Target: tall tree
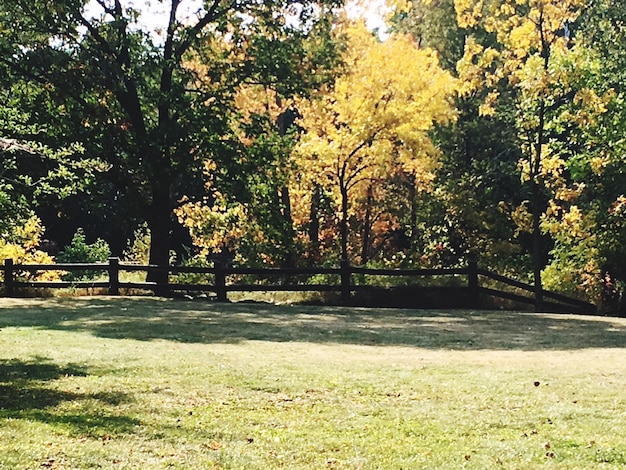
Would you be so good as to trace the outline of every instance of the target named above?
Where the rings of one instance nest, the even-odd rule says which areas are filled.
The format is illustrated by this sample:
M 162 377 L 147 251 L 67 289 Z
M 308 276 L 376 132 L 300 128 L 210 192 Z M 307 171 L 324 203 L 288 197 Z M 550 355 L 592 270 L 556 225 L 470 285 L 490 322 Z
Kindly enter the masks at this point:
M 495 47 L 486 47 L 474 37 L 469 37 L 465 46 L 465 55 L 458 66 L 468 92 L 483 86 L 491 90 L 481 107 L 482 115 L 492 114 L 499 95 L 498 84 L 505 80 L 515 91 L 516 119 L 524 157 L 521 163 L 523 180 L 527 182 L 530 194 L 528 202 L 518 207 L 515 216 L 522 226 L 531 233 L 533 242 L 533 274 L 535 286 L 536 309 L 540 310 L 543 305 L 542 271 L 547 261 L 547 249 L 541 227 L 542 216 L 548 207 L 551 181 L 563 170 L 563 162 L 572 151 L 566 145 L 574 127 L 585 124 L 574 120 L 563 122 L 564 111 L 570 107 L 583 107 L 590 113 L 603 111 L 595 106 L 597 95 L 576 81 L 576 70 L 569 66 L 574 58 L 581 57 L 571 35 L 572 24 L 582 12 L 586 4 L 585 0 L 496 0 L 488 1 L 456 0 L 457 19 L 463 28 L 486 31 L 496 37 Z
M 56 147 L 57 143 L 53 137 L 54 131 L 48 123 L 38 123 L 32 114 L 23 109 L 24 102 L 29 100 L 40 102 L 37 90 L 21 81 L 7 69 L 0 65 L 0 232 L 5 240 L 10 240 L 14 230 L 32 218 L 33 212 L 42 206 L 54 201 L 63 201 L 68 197 L 82 191 L 95 177 L 98 172 L 106 171 L 107 164 L 96 158 L 85 156 L 83 146 L 75 142 L 63 147 Z
M 623 104 L 625 99 L 623 85 L 626 74 L 624 56 L 626 8 L 621 4 L 606 0 L 592 1 L 576 24 L 576 43 L 587 51 L 571 68 L 576 71 L 577 79 L 598 96 L 590 94 L 587 100 L 594 99 L 597 107 L 607 109 L 604 113 L 588 113 L 585 109 L 571 110 L 570 118 L 584 123 L 569 140 L 576 145 L 575 151 L 566 163 L 558 195 L 551 203 L 551 210 L 545 222 L 546 227 L 551 230 L 556 241 L 552 254 L 553 259 L 546 270 L 546 280 L 554 287 L 585 295 L 591 300 L 599 302 L 605 311 L 624 311 L 623 295 L 626 277 L 623 260 L 626 255 L 626 225 L 624 221 L 624 190 L 626 183 L 624 172 L 626 150 L 623 137 L 626 126 L 626 114 Z M 617 304 L 621 296 L 622 305 Z
M 286 89 L 315 74 L 308 73 L 309 53 L 300 44 L 315 28 L 316 23 L 335 2 L 302 2 L 295 6 L 284 0 L 267 1 L 245 0 L 238 2 L 211 0 L 199 3 L 182 0 L 170 0 L 153 4 L 164 9 L 165 22 L 160 29 L 151 29 L 142 19 L 145 12 L 122 0 L 97 0 L 88 4 L 85 0 L 14 0 L 0 5 L 0 28 L 2 35 L 0 61 L 24 80 L 50 90 L 58 106 L 63 106 L 65 125 L 87 142 L 93 142 L 91 149 L 110 163 L 109 181 L 147 220 L 151 234 L 150 263 L 158 265 L 168 265 L 172 210 L 182 193 L 180 187 L 191 188 L 194 180 L 201 181 L 202 160 L 216 156 L 228 162 L 234 160 L 241 150 L 232 140 L 227 116 L 232 104 L 233 90 L 241 81 L 252 80 L 262 83 L 279 83 Z M 202 77 L 185 63 L 193 57 L 203 63 Z M 209 89 L 198 87 L 198 78 L 210 77 L 214 85 Z
M 349 228 L 350 206 L 355 194 L 364 195 L 364 201 L 371 201 L 367 194 L 372 186 L 381 184 L 397 167 L 414 176 L 417 184 L 430 178 L 437 153 L 428 133 L 436 122 L 443 123 L 452 121 L 456 115 L 450 102 L 455 90 L 455 82 L 451 75 L 440 68 L 436 55 L 432 50 L 419 48 L 407 35 L 394 35 L 381 43 L 361 22 L 347 27 L 348 46 L 345 55 L 346 71 L 327 92 L 297 105 L 302 117 L 298 122 L 304 133 L 296 153 L 296 163 L 303 173 L 304 179 L 332 191 L 338 206 L 341 260 L 349 260 Z
M 515 127 L 515 114 L 508 83 L 499 85 L 500 99 L 495 115 L 481 116 L 478 111 L 489 91 L 478 87 L 455 98 L 458 118 L 451 126 L 436 126 L 432 137 L 442 152 L 441 165 L 437 172 L 436 194 L 423 196 L 413 207 L 410 220 L 405 223 L 413 245 L 412 251 L 418 253 L 430 263 L 444 263 L 448 265 L 466 265 L 468 258 L 480 261 L 481 265 L 500 270 L 509 270 L 516 274 L 527 274 L 528 268 L 519 255 L 525 241 L 514 238 L 515 226 L 502 208 L 520 203 L 520 186 L 517 165 L 519 158 L 519 140 Z M 455 73 L 457 63 L 463 56 L 463 47 L 468 35 L 478 36 L 481 44 L 495 46 L 496 42 L 492 35 L 477 29 L 470 30 L 460 27 L 456 20 L 454 0 L 414 0 L 394 15 L 393 23 L 395 28 L 413 35 L 421 46 L 433 48 L 438 52 L 443 67 Z

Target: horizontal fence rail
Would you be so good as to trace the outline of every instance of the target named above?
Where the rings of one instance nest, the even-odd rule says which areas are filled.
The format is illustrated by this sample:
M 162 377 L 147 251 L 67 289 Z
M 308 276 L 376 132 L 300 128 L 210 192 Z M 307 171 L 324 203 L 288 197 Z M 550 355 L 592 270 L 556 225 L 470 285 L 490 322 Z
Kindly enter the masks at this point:
M 455 296 L 461 300 L 456 303 L 467 308 L 482 308 L 484 298 L 497 298 L 527 304 L 535 303 L 533 286 L 519 281 L 478 267 L 474 262 L 463 268 L 421 269 L 378 269 L 352 266 L 347 262 L 342 262 L 339 268 L 304 267 L 300 268 L 258 268 L 225 266 L 217 262 L 211 267 L 141 265 L 121 263 L 118 258 L 111 258 L 106 263 L 15 264 L 11 259 L 5 260 L 2 270 L 4 275 L 3 286 L 5 296 L 16 296 L 19 290 L 27 288 L 44 288 L 51 289 L 70 288 L 103 289 L 110 295 L 119 295 L 121 289 L 148 290 L 165 296 L 176 292 L 213 293 L 217 301 L 228 301 L 228 292 L 334 292 L 340 294 L 341 301 L 346 304 L 350 303 L 354 294 L 369 294 L 371 302 L 376 303 L 370 295 L 381 293 L 380 307 L 397 303 L 399 299 L 408 299 L 407 306 L 419 296 L 443 297 Z M 595 305 L 549 291 L 543 291 L 543 296 L 550 300 L 545 302 L 546 311 L 581 313 L 596 313 Z M 48 271 L 71 273 L 99 272 L 107 279 L 91 280 L 28 280 L 27 274 L 34 275 Z M 167 281 L 159 283 L 149 281 L 139 282 L 119 280 L 121 272 L 145 272 L 149 280 L 155 272 L 168 275 L 159 277 Z M 170 281 L 170 277 L 183 274 L 205 276 L 205 283 Z M 454 285 L 418 284 L 417 279 L 431 277 L 453 280 Z M 395 278 L 397 282 L 391 282 L 386 286 L 369 282 L 370 278 Z M 314 275 L 335 278 L 336 282 L 313 282 Z M 483 279 L 505 286 L 501 289 L 480 285 Z M 251 282 L 245 277 L 258 276 L 257 282 Z

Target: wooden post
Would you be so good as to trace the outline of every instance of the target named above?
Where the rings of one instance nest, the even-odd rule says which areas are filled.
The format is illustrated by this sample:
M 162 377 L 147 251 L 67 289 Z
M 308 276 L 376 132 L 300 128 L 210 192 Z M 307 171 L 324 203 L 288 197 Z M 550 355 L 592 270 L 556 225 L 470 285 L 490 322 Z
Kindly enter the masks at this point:
M 478 270 L 478 265 L 476 261 L 470 261 L 468 265 L 468 285 L 469 299 L 470 308 L 479 308 L 479 293 Z
M 350 303 L 351 285 L 351 273 L 349 260 L 343 259 L 340 264 L 341 288 L 341 300 L 344 305 L 348 305 Z
M 109 277 L 109 295 L 115 296 L 119 295 L 119 257 L 111 257 L 108 259 L 109 263 L 108 271 Z
M 14 280 L 15 282 L 14 273 L 14 268 L 13 270 L 14 264 L 13 259 L 5 259 L 4 266 L 4 277 L 5 295 L 9 297 L 13 296 L 15 291 Z
M 215 286 L 217 298 L 217 301 L 222 302 L 228 302 L 226 287 L 226 277 L 224 267 L 224 263 L 221 261 L 214 261 L 215 282 Z

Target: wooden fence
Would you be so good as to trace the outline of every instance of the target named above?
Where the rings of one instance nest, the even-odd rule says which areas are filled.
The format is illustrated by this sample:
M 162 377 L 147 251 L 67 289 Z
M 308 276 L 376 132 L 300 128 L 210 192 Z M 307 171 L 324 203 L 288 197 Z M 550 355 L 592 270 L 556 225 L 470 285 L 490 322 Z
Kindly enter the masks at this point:
M 4 275 L 3 287 L 5 296 L 16 296 L 25 288 L 35 289 L 42 288 L 52 289 L 71 288 L 104 289 L 111 295 L 120 295 L 121 290 L 145 290 L 164 295 L 179 293 L 213 293 L 216 301 L 228 301 L 228 292 L 336 292 L 341 303 L 383 306 L 458 308 L 488 308 L 495 305 L 494 299 L 517 304 L 534 304 L 534 286 L 479 268 L 475 262 L 464 268 L 420 269 L 375 269 L 352 266 L 347 262 L 342 262 L 339 268 L 263 268 L 229 267 L 217 263 L 212 267 L 168 266 L 141 265 L 121 263 L 118 258 L 110 258 L 108 263 L 64 263 L 43 265 L 25 264 L 16 264 L 10 259 L 6 259 L 2 268 Z M 595 313 L 597 308 L 593 304 L 549 291 L 543 291 L 545 312 Z M 103 280 L 53 281 L 35 281 L 25 280 L 27 273 L 34 274 L 47 271 L 60 271 L 72 273 L 95 271 L 104 273 Z M 167 271 L 167 283 L 121 281 L 120 272 L 142 272 L 153 273 Z M 206 282 L 200 283 L 171 282 L 170 278 L 181 274 L 203 276 Z M 315 282 L 315 277 L 326 279 L 335 279 L 335 282 Z M 370 282 L 381 278 L 387 278 L 387 282 Z M 423 278 L 431 278 L 431 283 L 424 283 Z

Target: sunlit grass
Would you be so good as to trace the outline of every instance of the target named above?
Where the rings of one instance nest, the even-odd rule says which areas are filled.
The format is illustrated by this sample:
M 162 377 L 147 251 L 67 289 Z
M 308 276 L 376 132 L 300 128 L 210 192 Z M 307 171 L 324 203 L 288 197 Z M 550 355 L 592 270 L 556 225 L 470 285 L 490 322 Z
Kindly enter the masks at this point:
M 141 299 L 84 298 L 80 299 L 0 300 L 0 468 L 148 468 L 303 469 L 560 468 L 623 468 L 626 464 L 626 361 L 626 320 L 612 318 L 488 312 L 446 312 L 299 307 Z

